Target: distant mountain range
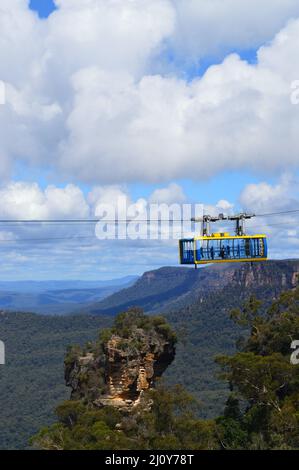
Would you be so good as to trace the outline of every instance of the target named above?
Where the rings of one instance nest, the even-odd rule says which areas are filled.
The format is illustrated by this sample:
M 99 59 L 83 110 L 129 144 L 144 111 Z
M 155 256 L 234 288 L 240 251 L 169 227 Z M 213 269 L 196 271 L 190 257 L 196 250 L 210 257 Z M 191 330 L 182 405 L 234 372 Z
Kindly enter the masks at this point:
M 237 263 L 212 265 L 199 269 L 179 267 L 178 268 L 166 267 L 153 271 L 147 272 L 132 285 L 113 294 L 96 303 L 91 303 L 78 311 L 82 313 L 107 315 L 116 314 L 132 306 L 141 306 L 146 312 L 171 311 L 188 306 L 205 297 L 209 293 L 218 293 L 226 289 L 232 290 L 242 288 L 246 294 L 251 292 L 264 296 L 274 296 L 283 289 L 288 289 L 295 285 L 297 276 L 299 272 L 299 260 L 288 260 L 284 261 L 270 261 L 263 263 Z
M 208 293 L 235 288 L 242 286 L 245 293 L 252 292 L 264 296 L 274 296 L 283 289 L 291 288 L 296 281 L 296 277 L 299 272 L 299 260 L 287 260 L 285 261 L 269 261 L 265 263 L 249 264 L 239 263 L 212 265 L 198 269 L 182 267 L 166 267 L 144 273 L 140 278 L 136 276 L 129 276 L 118 279 L 105 281 L 19 281 L 11 282 L 0 281 L 0 309 L 12 311 L 22 311 L 53 315 L 78 314 L 105 315 L 114 315 L 132 306 L 140 306 L 147 312 L 166 312 L 183 308 L 205 298 Z
M 227 386 L 217 378 L 218 369 L 214 361 L 216 355 L 234 353 L 236 339 L 248 332 L 237 327 L 230 318 L 229 312 L 232 308 L 241 307 L 246 298 L 254 294 L 268 303 L 281 292 L 296 286 L 299 272 L 299 260 L 250 264 L 215 265 L 196 270 L 187 268 L 163 268 L 146 273 L 136 281 L 127 279 L 132 285 L 112 294 L 107 298 L 81 307 L 82 314 L 60 316 L 36 315 L 26 313 L 0 312 L 0 339 L 5 342 L 7 353 L 7 364 L 1 368 L 0 393 L 0 449 L 23 448 L 27 445 L 29 437 L 54 419 L 52 411 L 58 403 L 69 396 L 64 384 L 63 361 L 65 350 L 68 344 L 82 344 L 97 337 L 101 328 L 111 325 L 113 315 L 134 305 L 142 306 L 147 312 L 158 312 L 164 315 L 177 331 L 179 339 L 175 360 L 168 369 L 164 379 L 171 383 L 182 383 L 202 402 L 202 416 L 212 417 L 221 413 L 228 393 Z M 59 295 L 66 297 L 74 310 L 80 311 L 80 306 L 75 300 L 77 290 L 72 298 L 71 289 L 62 289 Z M 114 287 L 96 285 L 97 289 Z
M 98 301 L 125 287 L 129 286 L 136 281 L 137 276 L 128 276 L 119 279 L 103 281 L 79 281 L 81 280 L 67 281 L 0 281 L 0 309 L 4 310 L 33 312 L 43 314 L 67 314 L 78 308 L 79 305 L 83 305 Z
M 26 292 L 27 293 L 50 291 L 56 290 L 93 289 L 106 287 L 123 286 L 128 284 L 137 280 L 138 276 L 131 276 L 127 276 L 110 280 L 97 280 L 93 281 L 85 280 L 56 280 L 34 281 L 30 280 L 26 281 L 0 281 L 0 291 Z

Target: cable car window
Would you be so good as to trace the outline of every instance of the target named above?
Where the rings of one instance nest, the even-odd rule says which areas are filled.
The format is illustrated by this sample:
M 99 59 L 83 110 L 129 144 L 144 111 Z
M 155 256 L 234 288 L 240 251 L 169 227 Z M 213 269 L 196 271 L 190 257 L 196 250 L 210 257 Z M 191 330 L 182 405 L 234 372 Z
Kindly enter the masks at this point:
M 251 260 L 267 257 L 267 247 L 265 239 L 260 237 L 245 238 L 234 238 L 224 237 L 220 238 L 204 237 L 195 241 L 193 240 L 184 240 L 182 244 L 181 256 L 183 264 L 203 263 L 224 262 Z

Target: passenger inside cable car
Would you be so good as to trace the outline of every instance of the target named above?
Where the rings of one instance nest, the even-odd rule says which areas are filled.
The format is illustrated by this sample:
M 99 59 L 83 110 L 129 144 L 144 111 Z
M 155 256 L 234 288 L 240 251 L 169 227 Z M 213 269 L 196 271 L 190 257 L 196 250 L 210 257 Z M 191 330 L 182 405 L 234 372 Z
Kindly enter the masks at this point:
M 267 243 L 265 235 L 256 235 L 258 236 L 232 237 L 200 237 L 197 239 L 188 239 L 180 241 L 180 254 L 181 264 L 203 264 L 217 262 L 250 261 L 256 261 L 265 260 L 267 257 Z

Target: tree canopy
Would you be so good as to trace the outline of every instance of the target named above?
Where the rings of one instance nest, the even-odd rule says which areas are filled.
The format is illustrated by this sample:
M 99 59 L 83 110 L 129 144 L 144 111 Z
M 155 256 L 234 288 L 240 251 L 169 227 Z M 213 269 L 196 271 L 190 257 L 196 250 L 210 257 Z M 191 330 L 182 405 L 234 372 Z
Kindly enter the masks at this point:
M 107 408 L 97 409 L 77 401 L 68 401 L 57 408 L 58 422 L 53 426 L 43 430 L 32 439 L 32 446 L 44 449 L 177 449 L 299 449 L 299 367 L 290 363 L 292 341 L 299 338 L 299 288 L 284 293 L 266 309 L 261 302 L 252 297 L 247 301 L 241 309 L 234 309 L 231 313 L 231 319 L 249 332 L 248 336 L 238 339 L 238 350 L 235 354 L 218 356 L 216 360 L 221 369 L 221 378 L 227 382 L 231 392 L 222 415 L 213 420 L 198 419 L 198 412 L 200 405 L 182 386 L 169 387 L 161 383 L 153 390 L 148 391 L 152 403 L 151 410 L 136 409 L 131 414 L 123 414 L 116 410 Z M 117 319 L 114 328 L 122 329 L 127 327 L 127 323 L 141 321 L 138 312 L 134 318 L 124 314 Z M 160 325 L 168 331 L 167 325 L 158 316 Z

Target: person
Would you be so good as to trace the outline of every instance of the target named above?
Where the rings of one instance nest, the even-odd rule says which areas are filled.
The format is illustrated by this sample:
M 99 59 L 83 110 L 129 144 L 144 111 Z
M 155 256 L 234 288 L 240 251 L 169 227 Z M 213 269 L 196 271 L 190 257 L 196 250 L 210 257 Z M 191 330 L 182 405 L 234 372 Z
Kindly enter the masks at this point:
M 225 257 L 225 251 L 224 246 L 222 246 L 220 251 L 220 255 L 223 260 Z
M 210 250 L 211 257 L 214 261 L 214 247 L 212 246 Z

